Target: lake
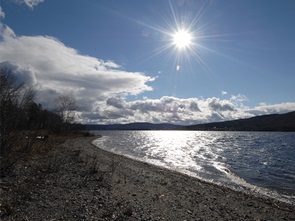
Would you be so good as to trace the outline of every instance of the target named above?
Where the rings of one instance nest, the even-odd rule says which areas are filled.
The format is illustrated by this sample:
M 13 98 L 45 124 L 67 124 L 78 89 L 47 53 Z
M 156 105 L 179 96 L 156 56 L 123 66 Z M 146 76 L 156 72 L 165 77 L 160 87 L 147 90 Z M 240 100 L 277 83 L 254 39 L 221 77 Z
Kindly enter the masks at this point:
M 100 148 L 136 159 L 142 161 L 174 170 L 196 177 L 205 181 L 228 187 L 235 190 L 273 198 L 289 203 L 295 204 L 295 133 L 291 132 L 237 132 L 203 131 L 92 131 L 93 133 L 102 135 L 103 137 L 92 142 Z

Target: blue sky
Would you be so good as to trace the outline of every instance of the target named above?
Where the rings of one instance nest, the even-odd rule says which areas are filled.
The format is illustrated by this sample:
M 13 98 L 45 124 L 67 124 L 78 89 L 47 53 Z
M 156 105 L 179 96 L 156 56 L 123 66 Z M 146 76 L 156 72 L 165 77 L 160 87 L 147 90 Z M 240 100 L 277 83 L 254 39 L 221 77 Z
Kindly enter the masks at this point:
M 133 0 L 82 0 L 1 0 L 0 21 L 0 67 L 10 68 L 17 77 L 37 91 L 36 99 L 46 108 L 55 109 L 55 100 L 60 94 L 73 93 L 77 99 L 77 107 L 76 120 L 83 123 L 125 123 L 138 121 L 155 123 L 164 122 L 180 124 L 192 124 L 235 119 L 264 114 L 283 113 L 295 110 L 295 25 L 295 2 L 291 0 L 239 0 L 213 0 L 209 1 L 177 0 L 172 1 L 156 0 L 141 1 Z M 192 40 L 185 48 L 179 48 L 175 45 L 174 36 L 179 30 L 186 30 Z

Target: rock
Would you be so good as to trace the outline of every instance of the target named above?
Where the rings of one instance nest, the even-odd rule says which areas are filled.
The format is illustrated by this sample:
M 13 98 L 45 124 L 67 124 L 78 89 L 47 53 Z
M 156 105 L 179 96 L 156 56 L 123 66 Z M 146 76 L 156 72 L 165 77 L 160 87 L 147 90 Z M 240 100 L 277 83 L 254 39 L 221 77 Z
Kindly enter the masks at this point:
M 130 207 L 129 207 L 122 213 L 127 216 L 132 216 L 133 212 L 132 208 Z

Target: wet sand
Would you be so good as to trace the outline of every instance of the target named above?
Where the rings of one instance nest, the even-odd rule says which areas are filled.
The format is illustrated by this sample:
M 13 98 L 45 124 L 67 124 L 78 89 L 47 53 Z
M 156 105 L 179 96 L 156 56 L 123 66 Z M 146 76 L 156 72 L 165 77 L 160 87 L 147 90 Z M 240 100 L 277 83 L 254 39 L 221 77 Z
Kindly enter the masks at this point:
M 134 160 L 99 149 L 91 143 L 94 137 L 67 140 L 62 146 L 57 147 L 47 156 L 43 156 L 32 161 L 23 162 L 18 165 L 12 175 L 1 179 L 1 193 L 0 217 L 4 220 L 61 220 L 295 220 L 295 211 L 294 207 L 233 191 L 227 188 L 207 183 L 183 174 Z

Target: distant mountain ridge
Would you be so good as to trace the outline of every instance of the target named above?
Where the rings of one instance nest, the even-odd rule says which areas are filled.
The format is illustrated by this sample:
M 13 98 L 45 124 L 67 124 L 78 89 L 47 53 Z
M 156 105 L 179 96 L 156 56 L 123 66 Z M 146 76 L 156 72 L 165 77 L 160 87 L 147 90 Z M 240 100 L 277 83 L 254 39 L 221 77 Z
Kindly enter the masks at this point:
M 210 123 L 185 126 L 164 123 L 160 124 L 144 123 L 114 124 L 104 125 L 85 125 L 88 130 L 209 130 L 232 131 L 295 131 L 295 111 L 284 114 L 275 114 L 259 116 L 254 117 L 245 119 L 241 119 L 229 121 Z
M 230 130 L 243 131 L 295 131 L 295 111 L 284 114 L 275 114 L 258 116 L 250 118 L 221 122 L 202 124 L 186 126 L 185 125 L 184 129 L 189 130 L 222 130 L 226 131 Z
M 180 128 L 182 126 L 165 123 L 160 124 L 144 123 L 130 123 L 128 124 L 118 124 L 100 125 L 86 125 L 86 126 L 88 130 L 175 130 Z

